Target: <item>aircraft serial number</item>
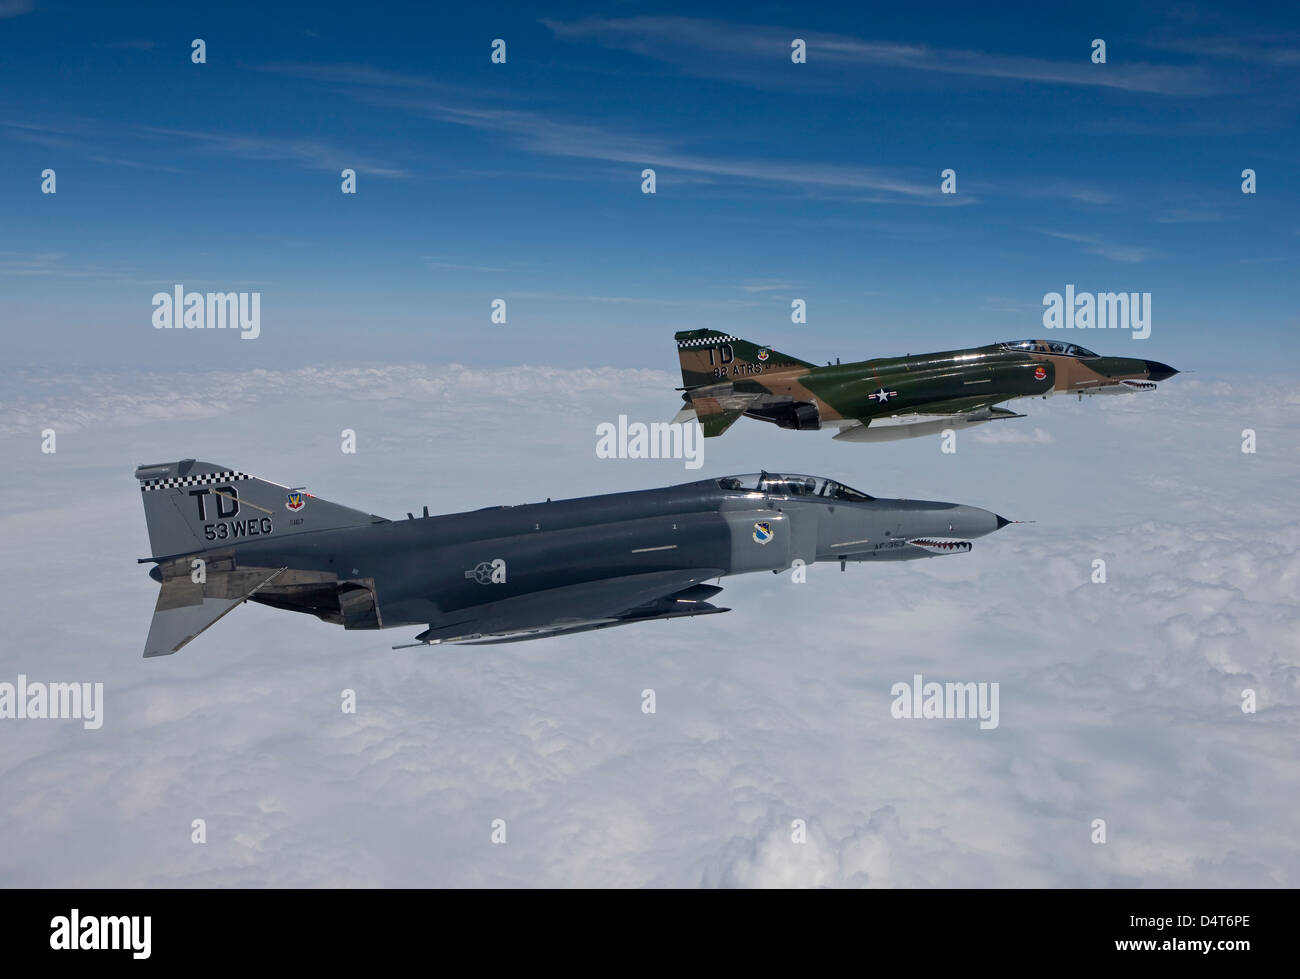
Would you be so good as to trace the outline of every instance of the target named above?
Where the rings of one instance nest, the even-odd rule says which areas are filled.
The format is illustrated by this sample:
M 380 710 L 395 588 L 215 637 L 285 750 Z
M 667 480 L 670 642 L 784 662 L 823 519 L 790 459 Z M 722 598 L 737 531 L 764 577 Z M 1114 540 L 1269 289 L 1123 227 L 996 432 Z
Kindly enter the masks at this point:
M 222 540 L 271 534 L 273 530 L 273 525 L 270 517 L 244 519 L 204 524 L 204 534 L 207 540 Z

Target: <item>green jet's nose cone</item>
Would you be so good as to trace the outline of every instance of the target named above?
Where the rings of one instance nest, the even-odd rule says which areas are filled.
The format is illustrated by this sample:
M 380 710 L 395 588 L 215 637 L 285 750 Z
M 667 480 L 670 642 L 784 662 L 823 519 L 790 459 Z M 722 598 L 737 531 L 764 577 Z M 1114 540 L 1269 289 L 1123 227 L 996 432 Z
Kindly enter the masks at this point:
M 1166 364 L 1159 362 L 1147 360 L 1145 362 L 1150 379 L 1157 382 L 1166 380 L 1180 372 Z

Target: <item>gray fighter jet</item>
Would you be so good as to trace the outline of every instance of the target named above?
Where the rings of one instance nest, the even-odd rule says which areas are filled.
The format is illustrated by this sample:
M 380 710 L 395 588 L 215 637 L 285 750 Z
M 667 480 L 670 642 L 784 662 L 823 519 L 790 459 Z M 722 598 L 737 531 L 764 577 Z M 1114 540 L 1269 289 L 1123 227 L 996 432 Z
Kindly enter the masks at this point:
M 970 541 L 1004 527 L 1009 521 L 986 510 L 959 504 L 876 498 L 827 478 L 766 473 L 709 479 L 663 488 L 433 516 L 391 521 L 218 465 L 190 460 L 137 468 L 153 556 L 141 560 L 161 587 L 144 656 L 172 654 L 244 600 L 312 615 L 350 630 L 426 625 L 414 644 L 510 642 L 573 633 L 644 621 L 725 612 L 708 601 L 722 590 L 710 580 L 747 572 L 787 570 L 798 563 L 905 560 L 970 551 Z

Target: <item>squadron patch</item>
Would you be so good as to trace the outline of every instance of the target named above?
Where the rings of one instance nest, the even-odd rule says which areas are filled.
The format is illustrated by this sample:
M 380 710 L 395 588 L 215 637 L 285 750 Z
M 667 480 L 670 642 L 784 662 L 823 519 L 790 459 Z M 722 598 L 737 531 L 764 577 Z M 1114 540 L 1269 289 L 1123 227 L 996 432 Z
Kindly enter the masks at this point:
M 307 495 L 303 492 L 303 488 L 297 488 L 289 491 L 286 495 L 286 509 L 292 512 L 296 512 L 305 507 Z
M 1034 369 L 1034 378 L 1040 381 L 1045 379 L 1047 375 L 1046 368 L 1039 366 Z
M 770 352 L 766 349 L 762 349 L 758 351 L 757 357 L 760 362 L 766 362 L 770 356 Z
M 765 545 L 773 539 L 774 535 L 769 522 L 756 522 L 754 526 L 753 539 L 757 543 Z

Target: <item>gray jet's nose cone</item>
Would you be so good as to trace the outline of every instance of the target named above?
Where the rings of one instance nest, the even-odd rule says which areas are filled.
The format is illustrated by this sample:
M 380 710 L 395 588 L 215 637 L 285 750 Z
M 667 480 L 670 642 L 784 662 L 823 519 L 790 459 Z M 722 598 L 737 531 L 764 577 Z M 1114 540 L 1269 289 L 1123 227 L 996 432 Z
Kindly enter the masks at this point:
M 1164 381 L 1180 372 L 1166 364 L 1159 362 L 1147 360 L 1145 362 L 1148 372 L 1150 380 L 1158 382 Z
M 950 534 L 959 538 L 970 539 L 980 537 L 992 533 L 1009 522 L 991 512 L 974 506 L 957 505 L 949 516 Z
M 1011 521 L 999 515 L 995 514 L 997 523 L 996 529 L 1000 529 L 1005 526 L 1011 523 Z

